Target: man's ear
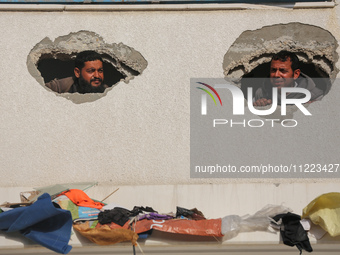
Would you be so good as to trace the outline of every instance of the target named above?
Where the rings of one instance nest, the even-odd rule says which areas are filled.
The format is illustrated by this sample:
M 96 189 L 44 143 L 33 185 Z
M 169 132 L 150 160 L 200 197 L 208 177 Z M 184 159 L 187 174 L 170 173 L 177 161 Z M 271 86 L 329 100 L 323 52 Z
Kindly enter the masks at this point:
M 295 69 L 293 74 L 294 80 L 295 80 L 299 77 L 301 72 L 300 69 L 296 69 L 296 71 Z
M 74 69 L 74 73 L 76 78 L 80 78 L 80 72 L 79 68 L 75 67 Z

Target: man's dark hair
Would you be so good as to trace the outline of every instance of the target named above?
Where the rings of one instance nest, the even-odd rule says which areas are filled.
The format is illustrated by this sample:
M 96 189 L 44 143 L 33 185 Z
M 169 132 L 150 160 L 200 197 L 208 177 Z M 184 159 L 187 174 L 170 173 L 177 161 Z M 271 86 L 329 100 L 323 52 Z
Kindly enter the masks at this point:
M 291 66 L 293 71 L 296 71 L 294 70 L 299 69 L 299 60 L 295 53 L 294 53 L 287 51 L 283 50 L 273 55 L 272 60 L 278 60 L 284 62 L 288 60 L 289 58 L 292 63 Z
M 86 50 L 88 51 L 83 51 L 77 54 L 76 58 L 75 59 L 75 67 L 79 69 L 80 70 L 85 66 L 85 62 L 90 61 L 101 60 L 99 61 L 103 62 L 102 58 L 99 53 L 96 52 L 91 50 Z

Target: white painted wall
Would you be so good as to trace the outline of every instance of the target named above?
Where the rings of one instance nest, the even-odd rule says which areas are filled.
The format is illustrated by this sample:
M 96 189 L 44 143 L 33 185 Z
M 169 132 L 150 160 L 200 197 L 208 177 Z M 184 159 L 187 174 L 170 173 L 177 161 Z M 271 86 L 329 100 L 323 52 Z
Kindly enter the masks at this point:
M 215 11 L 123 12 L 1 12 L 0 19 L 2 35 L 0 45 L 1 72 L 3 76 L 0 87 L 1 135 L 1 147 L 0 174 L 7 177 L 0 180 L 0 186 L 33 186 L 71 181 L 87 181 L 91 180 L 116 184 L 176 184 L 216 182 L 230 182 L 230 180 L 190 180 L 189 172 L 189 78 L 194 77 L 223 77 L 222 63 L 224 55 L 235 39 L 244 31 L 278 23 L 299 22 L 319 26 L 331 32 L 336 38 L 340 38 L 338 16 L 339 8 L 297 10 L 287 9 L 226 11 Z M 93 102 L 78 105 L 45 90 L 27 71 L 26 63 L 27 55 L 36 43 L 47 37 L 53 40 L 58 37 L 81 30 L 93 31 L 100 35 L 109 43 L 123 43 L 134 48 L 142 54 L 148 62 L 148 66 L 142 75 L 137 77 L 128 84 L 122 83 L 117 86 L 105 97 Z
M 166 12 L 1 12 L 0 19 L 2 35 L 0 50 L 2 80 L 0 88 L 1 132 L 1 151 L 0 174 L 7 177 L 0 180 L 0 186 L 33 186 L 71 181 L 87 181 L 91 180 L 116 184 L 157 184 L 200 183 L 206 180 L 190 180 L 189 175 L 189 81 L 190 77 L 223 77 L 222 63 L 224 55 L 232 43 L 244 30 L 261 28 L 262 26 L 280 23 L 301 22 L 319 26 L 330 31 L 335 37 L 339 38 L 338 8 L 311 10 L 270 10 L 183 12 L 170 11 Z M 59 36 L 80 30 L 93 31 L 100 35 L 109 43 L 123 43 L 138 50 L 148 62 L 148 66 L 142 75 L 137 77 L 128 84 L 120 83 L 105 97 L 94 102 L 78 105 L 45 90 L 27 71 L 26 58 L 31 49 L 46 36 L 53 40 Z M 212 182 L 230 182 L 226 179 Z
M 224 55 L 235 40 L 243 31 L 258 29 L 264 26 L 281 23 L 296 22 L 319 26 L 331 32 L 335 38 L 340 39 L 339 7 L 327 9 L 290 9 L 187 11 L 78 12 L 74 11 L 54 12 L 34 11 L 30 12 L 12 11 L 1 11 L 0 16 L 0 60 L 1 79 L 0 86 L 0 202 L 18 200 L 20 191 L 25 191 L 34 187 L 67 182 L 97 181 L 101 185 L 89 191 L 92 198 L 101 199 L 117 187 L 124 187 L 110 200 L 130 207 L 137 204 L 153 206 L 161 211 L 175 210 L 174 206 L 197 207 L 211 218 L 234 214 L 242 215 L 255 212 L 268 203 L 285 204 L 297 213 L 313 199 L 323 193 L 334 191 L 339 192 L 339 179 L 324 180 L 258 179 L 254 180 L 234 179 L 190 179 L 189 170 L 190 143 L 189 138 L 189 86 L 191 77 L 223 77 L 222 63 Z M 82 30 L 92 31 L 102 36 L 107 43 L 123 43 L 138 50 L 148 62 L 148 66 L 142 75 L 137 77 L 128 84 L 122 83 L 115 87 L 104 97 L 92 103 L 75 104 L 46 90 L 29 74 L 26 64 L 27 56 L 34 45 L 46 37 L 52 39 Z M 339 135 L 334 128 L 334 143 L 329 146 L 323 144 L 322 149 L 335 155 L 339 144 Z M 263 235 L 240 236 L 235 242 L 262 242 Z M 340 88 L 334 88 L 333 101 L 337 98 Z M 1 245 L 8 246 L 8 239 L 2 236 Z M 278 241 L 278 237 L 265 236 L 265 240 Z M 312 141 L 304 148 L 309 149 L 313 145 L 320 146 Z M 339 157 L 333 159 L 335 163 L 339 163 Z M 278 187 L 272 183 L 281 183 Z

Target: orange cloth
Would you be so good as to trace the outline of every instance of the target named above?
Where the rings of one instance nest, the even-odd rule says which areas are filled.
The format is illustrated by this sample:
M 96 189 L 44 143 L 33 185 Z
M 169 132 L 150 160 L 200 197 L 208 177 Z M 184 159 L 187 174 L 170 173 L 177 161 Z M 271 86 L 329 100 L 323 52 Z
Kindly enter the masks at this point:
M 77 189 L 70 189 L 59 194 L 59 196 L 62 195 L 64 195 L 68 197 L 72 202 L 78 206 L 87 207 L 93 208 L 100 209 L 104 206 L 104 204 L 100 202 L 96 202 L 91 199 L 84 191 Z
M 138 238 L 138 235 L 134 232 L 130 230 L 126 229 L 111 229 L 108 225 L 104 225 L 99 228 L 90 228 L 89 226 L 89 222 L 84 222 L 86 223 L 78 224 L 74 224 L 73 227 L 76 230 L 82 235 L 91 241 L 99 245 L 108 245 L 126 241 L 132 241 L 130 242 L 135 246 Z
M 180 234 L 184 234 L 202 236 L 209 236 L 222 237 L 223 235 L 221 232 L 221 219 L 199 220 L 187 220 L 183 219 L 163 220 L 148 220 L 146 219 L 138 221 L 135 223 L 133 223 L 133 228 L 136 233 L 142 233 L 151 229 L 155 229 L 160 231 Z M 114 223 L 108 224 L 112 229 L 126 229 L 130 228 L 128 221 L 123 227 L 119 226 L 120 225 Z M 98 223 L 96 228 L 98 228 L 105 226 Z

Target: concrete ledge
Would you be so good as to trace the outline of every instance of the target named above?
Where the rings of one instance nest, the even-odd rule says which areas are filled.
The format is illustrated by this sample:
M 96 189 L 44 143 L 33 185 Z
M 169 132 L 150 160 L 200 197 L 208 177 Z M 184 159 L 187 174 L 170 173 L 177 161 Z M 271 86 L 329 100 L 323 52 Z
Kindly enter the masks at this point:
M 198 254 L 202 255 L 221 254 L 231 254 L 235 255 L 250 254 L 254 255 L 273 254 L 280 254 L 285 255 L 290 254 L 295 255 L 299 253 L 296 247 L 289 247 L 283 244 L 271 245 L 198 245 L 200 244 L 192 245 L 188 245 L 176 246 L 161 246 L 147 247 L 141 244 L 141 248 L 145 254 L 160 254 L 164 255 L 183 254 L 187 254 L 194 255 Z M 123 244 L 117 244 L 119 245 L 104 246 L 73 247 L 70 254 L 74 255 L 101 254 L 118 254 L 122 255 L 127 254 L 133 254 L 131 244 L 121 245 Z M 1 254 L 5 255 L 40 254 L 56 254 L 55 252 L 47 250 L 46 248 L 40 247 L 27 247 L 20 249 L 7 249 L 1 250 Z M 313 248 L 313 255 L 323 255 L 327 254 L 332 255 L 338 254 L 340 247 L 339 243 L 332 245 L 314 245 Z M 141 254 L 139 248 L 135 247 L 137 254 Z
M 219 218 L 228 215 L 240 215 L 253 214 L 268 204 L 283 205 L 290 208 L 297 214 L 301 214 L 304 207 L 312 200 L 322 194 L 330 192 L 340 192 L 339 183 L 329 182 L 325 183 L 299 183 L 273 184 L 255 183 L 211 185 L 164 185 L 116 186 L 100 184 L 89 189 L 85 192 L 92 198 L 101 200 L 118 188 L 120 189 L 104 201 L 108 203 L 114 203 L 130 209 L 135 205 L 150 206 L 162 213 L 174 211 L 177 205 L 187 208 L 197 208 L 202 211 L 207 218 Z M 277 254 L 297 254 L 297 248 L 283 246 L 279 233 L 263 232 L 243 232 L 228 240 L 221 238 L 217 239 L 209 237 L 185 236 L 155 231 L 148 239 L 142 239 L 138 241 L 143 250 L 148 250 L 147 254 L 197 254 L 197 249 L 203 252 L 198 254 L 219 254 L 223 251 L 232 250 L 232 254 L 273 254 L 273 251 L 281 251 Z M 47 254 L 48 249 L 38 246 L 18 233 L 6 233 L 0 232 L 0 254 Z M 75 232 L 71 237 L 69 244 L 73 246 L 72 254 L 108 254 L 107 248 L 116 254 L 126 254 L 132 251 L 131 244 L 127 243 L 113 245 L 108 248 L 97 246 Z M 340 247 L 340 236 L 333 238 L 326 236 L 321 239 L 310 238 L 313 249 L 321 252 L 315 254 L 338 254 Z M 0 203 L 5 201 L 20 202 L 19 192 L 33 190 L 29 187 L 16 187 L 10 188 L 0 187 Z
M 47 12 L 61 12 L 65 11 L 74 12 L 86 11 L 97 12 L 126 11 L 206 11 L 229 10 L 259 10 L 282 9 L 300 9 L 331 8 L 335 7 L 335 2 L 302 2 L 304 3 L 286 4 L 260 5 L 250 4 L 144 4 L 140 5 L 132 4 L 121 4 L 99 5 L 86 4 L 82 5 L 44 4 L 0 4 L 0 11 L 5 11 L 28 12 L 34 11 Z

